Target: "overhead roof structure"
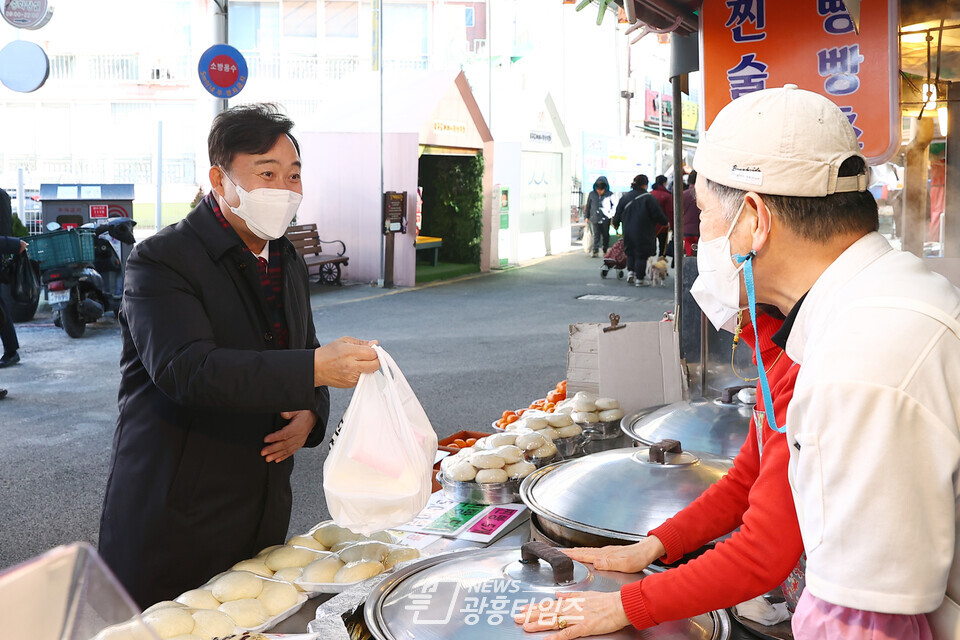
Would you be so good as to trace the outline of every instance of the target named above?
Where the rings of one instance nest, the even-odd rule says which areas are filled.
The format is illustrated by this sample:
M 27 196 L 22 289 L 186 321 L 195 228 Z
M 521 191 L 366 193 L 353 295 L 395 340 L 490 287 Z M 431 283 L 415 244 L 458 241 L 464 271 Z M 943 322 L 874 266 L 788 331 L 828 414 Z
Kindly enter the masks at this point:
M 900 9 L 902 29 L 901 40 L 901 66 L 904 71 L 922 76 L 926 75 L 928 60 L 935 66 L 940 63 L 940 80 L 960 80 L 960 4 L 955 0 L 901 0 Z M 603 13 L 608 5 L 622 7 L 630 24 L 641 23 L 653 31 L 673 31 L 680 35 L 688 35 L 699 31 L 699 11 L 703 0 L 592 0 L 599 3 L 601 11 L 598 21 L 603 18 Z M 855 24 L 859 24 L 861 0 L 845 0 L 845 5 Z M 934 36 L 928 53 L 927 33 Z M 582 2 L 577 8 L 586 8 L 587 2 Z
M 699 18 L 697 14 L 703 0 L 621 0 L 617 4 L 622 6 L 630 24 L 634 24 L 638 21 L 658 30 L 673 30 L 680 35 L 688 35 L 699 31 Z
M 665 30 L 674 31 L 680 35 L 687 35 L 699 31 L 699 10 L 703 0 L 596 0 L 600 6 L 599 24 L 606 6 L 615 4 L 622 7 L 630 24 L 640 22 L 656 30 Z M 846 0 L 845 4 L 855 23 L 859 24 L 860 0 Z M 904 0 L 904 4 L 917 3 L 930 4 L 925 0 Z M 578 5 L 578 10 L 589 4 L 592 0 L 586 0 Z

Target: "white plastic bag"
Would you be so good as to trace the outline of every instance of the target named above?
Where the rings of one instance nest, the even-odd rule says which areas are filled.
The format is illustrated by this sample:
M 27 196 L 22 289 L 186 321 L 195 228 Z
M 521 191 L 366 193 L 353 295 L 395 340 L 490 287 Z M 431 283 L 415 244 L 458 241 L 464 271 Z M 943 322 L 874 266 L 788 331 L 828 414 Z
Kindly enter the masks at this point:
M 382 369 L 372 374 L 361 374 L 352 398 L 330 446 L 330 451 L 324 465 L 323 487 L 328 508 L 335 524 L 365 535 L 408 522 L 421 511 L 429 499 L 432 489 L 432 469 L 437 448 L 437 437 L 418 400 L 393 359 L 381 347 L 375 346 Z

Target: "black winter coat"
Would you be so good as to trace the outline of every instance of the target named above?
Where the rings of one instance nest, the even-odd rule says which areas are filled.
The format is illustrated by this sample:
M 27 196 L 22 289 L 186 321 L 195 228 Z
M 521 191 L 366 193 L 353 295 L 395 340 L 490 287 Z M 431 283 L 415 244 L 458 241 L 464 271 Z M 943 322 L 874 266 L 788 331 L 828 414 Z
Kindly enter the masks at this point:
M 0 255 L 14 255 L 20 252 L 21 248 L 21 239 L 16 237 L 10 237 L 0 236 Z
M 284 309 L 289 336 L 289 349 L 277 350 L 254 255 L 244 249 L 235 231 L 222 226 L 205 200 L 182 221 L 137 245 L 127 262 L 120 320 L 122 340 L 119 412 L 100 527 L 99 552 L 139 605 L 145 607 L 198 586 L 235 563 L 285 539 L 291 511 L 293 458 L 270 464 L 260 455 L 265 436 L 286 425 L 279 412 L 312 409 L 319 418 L 306 446 L 322 442 L 329 411 L 328 389 L 314 387 L 314 348 L 318 346 L 310 304 L 306 266 L 285 237 L 271 243 L 271 251 L 281 251 Z
M 624 248 L 628 255 L 650 256 L 657 252 L 657 243 L 656 232 L 658 225 L 668 225 L 667 219 L 654 196 L 643 190 L 631 190 L 620 198 L 612 223 L 615 228 L 622 224 L 622 233 L 624 240 Z

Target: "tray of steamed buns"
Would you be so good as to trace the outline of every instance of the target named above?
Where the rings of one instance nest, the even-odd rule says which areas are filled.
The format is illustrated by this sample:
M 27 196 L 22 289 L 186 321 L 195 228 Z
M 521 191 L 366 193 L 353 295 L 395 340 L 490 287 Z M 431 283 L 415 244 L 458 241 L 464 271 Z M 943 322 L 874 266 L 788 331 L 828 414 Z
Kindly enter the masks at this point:
M 531 431 L 536 432 L 550 440 L 557 448 L 559 458 L 566 459 L 577 457 L 583 453 L 584 429 L 574 421 L 569 412 L 560 412 L 548 413 L 534 410 L 525 412 L 521 418 L 507 425 L 504 433 L 525 433 Z
M 519 485 L 524 478 L 538 468 L 561 458 L 561 452 L 557 445 L 564 440 L 543 416 L 524 417 L 522 426 L 481 438 L 473 445 L 443 459 L 437 478 L 446 496 L 456 501 L 487 505 L 519 502 Z M 519 421 L 508 426 L 520 425 Z
M 604 439 L 618 437 L 621 432 L 620 425 L 624 412 L 616 399 L 597 396 L 587 392 L 578 392 L 574 396 L 559 403 L 556 408 L 556 413 L 567 413 L 574 423 L 582 428 L 588 439 Z
M 330 520 L 313 527 L 306 535 L 290 539 L 295 544 L 304 538 L 311 537 L 321 546 L 328 548 L 321 555 L 302 567 L 293 582 L 300 588 L 309 593 L 337 593 L 353 585 L 391 570 L 400 563 L 418 559 L 421 555 L 419 550 L 399 543 L 390 533 L 383 531 L 364 536 L 338 526 Z M 291 570 L 289 577 L 295 575 Z
M 253 558 L 241 561 L 198 588 L 186 591 L 174 600 L 158 603 L 144 611 L 143 620 L 163 640 L 215 640 L 246 630 L 256 632 L 266 631 L 298 611 L 309 597 L 321 593 L 337 593 L 362 581 L 391 570 L 399 563 L 420 558 L 419 550 L 401 544 L 388 532 L 377 532 L 366 537 L 338 526 L 331 521 L 324 521 L 302 535 L 294 536 L 284 544 L 266 548 Z M 129 640 L 118 628 L 111 628 L 97 636 L 97 640 Z

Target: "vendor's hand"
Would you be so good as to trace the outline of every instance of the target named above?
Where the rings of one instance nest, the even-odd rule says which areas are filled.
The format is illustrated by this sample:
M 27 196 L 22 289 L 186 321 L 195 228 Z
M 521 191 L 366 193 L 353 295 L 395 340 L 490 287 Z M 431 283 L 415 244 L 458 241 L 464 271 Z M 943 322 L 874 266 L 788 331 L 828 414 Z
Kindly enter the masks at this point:
M 521 609 L 521 613 L 514 618 L 515 622 L 522 625 L 525 632 L 537 632 L 557 629 L 557 633 L 546 636 L 543 640 L 562 640 L 614 633 L 630 625 L 622 603 L 619 591 L 614 592 L 557 592 L 557 600 L 527 605 Z
M 580 562 L 591 564 L 598 570 L 607 570 L 628 573 L 637 573 L 643 570 L 654 561 L 666 554 L 666 550 L 660 540 L 655 536 L 649 536 L 634 544 L 623 546 L 608 546 L 597 548 L 580 548 L 560 549 L 569 557 Z
M 19 253 L 23 253 L 27 250 L 28 246 L 28 245 L 25 241 L 21 240 L 20 243 L 20 248 Z
M 301 411 L 283 412 L 279 415 L 283 418 L 289 420 L 288 424 L 278 431 L 269 434 L 263 439 L 268 445 L 261 450 L 261 454 L 268 462 L 274 462 L 278 463 L 293 455 L 297 450 L 303 446 L 316 423 L 317 419 L 313 411 L 309 410 L 299 410 Z
M 378 341 L 367 341 L 348 337 L 344 337 L 315 349 L 314 366 L 315 386 L 329 386 L 339 388 L 351 388 L 356 386 L 361 373 L 372 373 L 378 370 L 380 365 L 376 352 L 372 348 Z

